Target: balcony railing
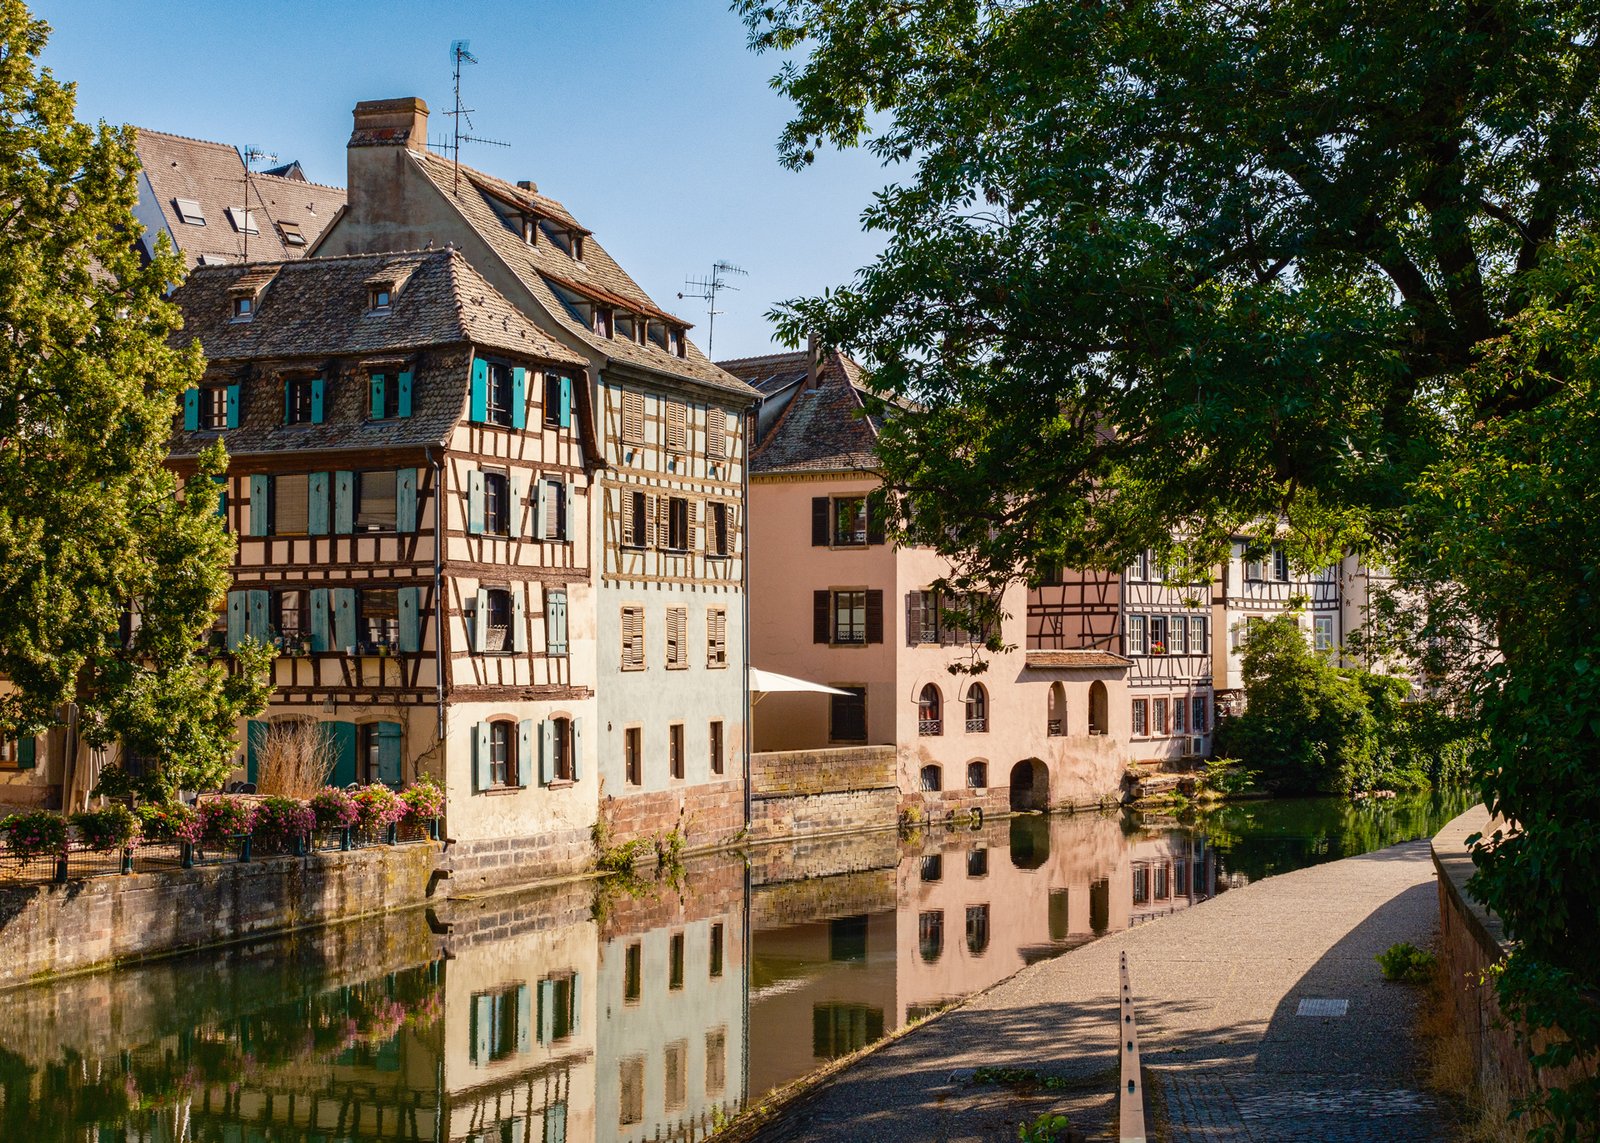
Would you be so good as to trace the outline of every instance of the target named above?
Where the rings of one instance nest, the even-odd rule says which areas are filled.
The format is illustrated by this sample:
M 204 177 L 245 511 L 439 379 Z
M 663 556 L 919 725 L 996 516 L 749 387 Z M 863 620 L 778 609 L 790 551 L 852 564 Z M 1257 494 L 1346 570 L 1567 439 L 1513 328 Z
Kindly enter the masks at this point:
M 986 716 L 975 718 L 966 718 L 965 727 L 967 733 L 986 733 L 988 730 L 988 721 Z
M 919 719 L 919 736 L 937 736 L 942 735 L 942 719 L 925 719 Z
M 1055 718 L 1047 720 L 1047 736 L 1055 737 L 1063 735 L 1063 720 Z

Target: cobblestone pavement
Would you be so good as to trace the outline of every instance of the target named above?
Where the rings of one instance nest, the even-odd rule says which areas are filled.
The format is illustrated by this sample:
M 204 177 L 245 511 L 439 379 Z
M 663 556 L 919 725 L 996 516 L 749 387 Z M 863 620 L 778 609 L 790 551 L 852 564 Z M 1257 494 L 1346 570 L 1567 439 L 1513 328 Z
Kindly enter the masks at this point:
M 1162 1092 L 1171 1143 L 1350 1143 L 1427 1143 L 1448 1138 L 1449 1109 L 1415 1087 L 1410 1032 L 1419 995 L 1407 986 L 1384 982 L 1372 957 L 1399 940 L 1425 946 L 1437 924 L 1437 893 L 1426 841 L 1292 872 L 1227 892 L 1203 905 L 1115 934 L 1028 969 L 844 1071 L 761 1131 L 761 1140 L 1015 1141 L 1017 1123 L 1040 1110 L 1040 1094 L 1012 1098 L 962 1082 L 963 1070 L 982 1065 L 1028 1068 L 1057 1079 L 1056 1102 L 1088 1138 L 1114 1138 L 1119 954 L 1127 952 L 1145 1065 Z M 1299 1015 L 1301 1000 L 1344 1000 L 1347 1005 L 1310 1005 L 1320 1015 Z

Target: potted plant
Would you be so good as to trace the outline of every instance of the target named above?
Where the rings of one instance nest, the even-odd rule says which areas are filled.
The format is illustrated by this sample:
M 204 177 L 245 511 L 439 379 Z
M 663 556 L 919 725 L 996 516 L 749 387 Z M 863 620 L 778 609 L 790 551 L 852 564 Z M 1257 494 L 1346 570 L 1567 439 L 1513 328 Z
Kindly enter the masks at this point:
M 251 830 L 254 840 L 273 852 L 291 852 L 298 856 L 303 852 L 305 838 L 316 826 L 316 814 L 308 802 L 300 799 L 280 796 L 262 798 L 256 805 Z
M 437 822 L 444 812 L 444 792 L 432 775 L 422 775 L 413 785 L 404 790 L 400 796 L 406 807 L 405 819 L 408 824 L 427 831 L 430 836 L 436 836 Z
M 120 804 L 114 804 L 103 809 L 72 814 L 71 823 L 77 829 L 80 841 L 85 848 L 97 852 L 127 849 L 135 843 L 140 831 L 140 822 L 132 810 Z
M 50 855 L 64 856 L 68 843 L 67 820 L 60 815 L 49 811 L 33 811 L 9 816 L 0 821 L 0 827 L 6 831 L 6 850 L 14 856 L 25 858 Z
M 189 824 L 184 839 L 198 848 L 219 846 L 231 839 L 243 837 L 247 840 L 241 854 L 241 860 L 247 860 L 249 855 L 248 841 L 256 810 L 255 803 L 241 798 L 226 795 L 201 801 L 197 806 L 195 817 Z
M 138 819 L 140 840 L 147 844 L 181 842 L 186 840 L 196 816 L 196 810 L 186 805 L 177 802 L 169 804 L 152 803 L 138 806 L 133 812 Z
M 406 814 L 407 806 L 393 790 L 381 783 L 372 783 L 354 792 L 353 797 L 358 807 L 358 825 L 369 836 L 386 832 Z

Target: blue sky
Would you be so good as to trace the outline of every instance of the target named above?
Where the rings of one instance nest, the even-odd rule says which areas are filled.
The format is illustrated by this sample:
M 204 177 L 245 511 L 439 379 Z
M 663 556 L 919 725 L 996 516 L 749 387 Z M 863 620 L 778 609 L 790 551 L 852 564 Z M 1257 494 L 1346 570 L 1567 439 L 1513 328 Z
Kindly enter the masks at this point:
M 861 232 L 858 215 L 888 175 L 865 153 L 823 153 L 811 171 L 792 173 L 777 166 L 775 143 L 790 107 L 766 86 L 778 60 L 747 51 L 743 26 L 722 0 L 464 0 L 449 4 L 416 0 L 258 0 L 253 4 L 199 0 L 33 0 L 33 9 L 54 28 L 44 61 L 59 77 L 77 82 L 79 118 L 125 123 L 265 150 L 301 162 L 310 179 L 343 186 L 351 108 L 359 100 L 420 94 L 431 107 L 430 136 L 441 141 L 450 131 L 452 39 L 467 39 L 480 62 L 463 70 L 463 89 L 477 135 L 508 142 L 511 147 L 463 146 L 462 160 L 510 180 L 529 178 L 568 206 L 661 305 L 695 323 L 694 338 L 705 348 L 706 303 L 677 297 L 686 277 L 704 277 L 718 258 L 749 271 L 719 305 L 713 356 L 724 358 L 767 352 L 773 343 L 765 313 L 778 301 L 846 282 L 879 249 L 879 240 Z

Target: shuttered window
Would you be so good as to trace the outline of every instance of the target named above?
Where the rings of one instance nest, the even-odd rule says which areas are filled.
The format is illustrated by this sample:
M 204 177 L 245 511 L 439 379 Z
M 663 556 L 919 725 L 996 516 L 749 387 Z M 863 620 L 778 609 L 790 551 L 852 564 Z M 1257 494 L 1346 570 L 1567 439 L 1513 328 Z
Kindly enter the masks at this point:
M 666 614 L 666 664 L 669 669 L 682 669 L 688 667 L 688 656 L 686 643 L 687 625 L 687 608 L 668 608 Z
M 644 439 L 644 399 L 642 393 L 632 392 L 625 392 L 622 397 L 622 440 L 627 443 L 642 444 Z
M 369 471 L 357 474 L 358 506 L 355 521 L 355 531 L 396 531 L 397 515 L 397 473 L 393 471 Z
M 706 538 L 706 555 L 714 557 L 726 557 L 729 553 L 728 505 L 720 502 L 712 502 L 707 505 Z
M 711 408 L 706 412 L 706 438 L 705 451 L 707 459 L 718 460 L 725 458 L 727 454 L 727 414 L 723 409 Z
M 283 536 L 306 535 L 309 529 L 310 479 L 308 474 L 275 475 L 272 479 L 272 499 L 271 528 L 272 534 Z
M 669 401 L 666 405 L 666 446 L 669 451 L 681 453 L 687 451 L 687 406 L 681 402 Z
M 623 492 L 623 545 L 633 547 L 648 547 L 653 545 L 655 537 L 655 517 L 657 497 L 642 492 Z
M 714 608 L 707 611 L 708 668 L 722 668 L 727 666 L 726 621 L 726 610 L 719 608 Z
M 644 609 L 640 607 L 622 607 L 621 612 L 621 670 L 645 670 L 645 630 Z
M 564 656 L 568 654 L 568 638 L 567 595 L 565 591 L 550 591 L 546 593 L 545 604 L 546 628 L 546 653 L 551 656 Z

